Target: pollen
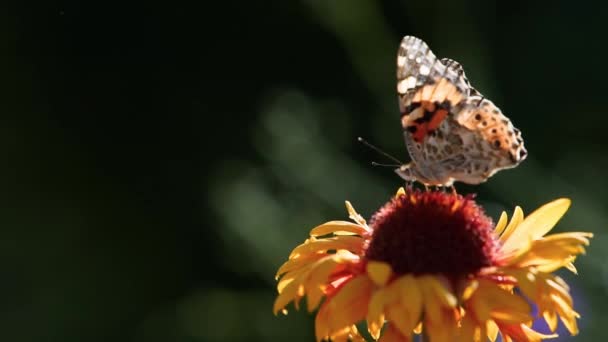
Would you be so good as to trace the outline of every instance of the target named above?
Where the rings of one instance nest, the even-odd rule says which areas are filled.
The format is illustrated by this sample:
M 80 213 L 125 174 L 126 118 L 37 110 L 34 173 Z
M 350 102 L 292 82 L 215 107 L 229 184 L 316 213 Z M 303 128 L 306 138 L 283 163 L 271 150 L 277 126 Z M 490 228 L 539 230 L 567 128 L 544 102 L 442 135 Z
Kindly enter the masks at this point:
M 495 265 L 498 243 L 492 231 L 494 223 L 475 202 L 472 195 L 468 196 L 441 192 L 427 192 L 411 189 L 407 194 L 400 195 L 392 199 L 373 216 L 370 224 L 373 232 L 365 253 L 367 260 L 387 262 L 397 274 L 440 274 L 451 278 L 464 276 L 475 273 L 484 267 Z

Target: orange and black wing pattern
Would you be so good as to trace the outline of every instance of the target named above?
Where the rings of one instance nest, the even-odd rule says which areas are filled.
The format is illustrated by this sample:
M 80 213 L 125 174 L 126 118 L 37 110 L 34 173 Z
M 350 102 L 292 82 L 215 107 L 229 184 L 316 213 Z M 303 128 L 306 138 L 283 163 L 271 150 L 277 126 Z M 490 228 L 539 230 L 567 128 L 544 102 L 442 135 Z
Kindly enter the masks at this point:
M 456 112 L 458 107 L 468 96 L 471 88 L 462 71 L 462 67 L 457 63 L 449 59 L 440 60 L 436 57 L 425 42 L 413 36 L 405 36 L 402 41 L 399 48 L 397 58 L 397 86 L 402 126 L 406 134 L 411 135 L 412 139 L 418 143 L 422 143 L 426 137 L 434 132 L 450 113 Z

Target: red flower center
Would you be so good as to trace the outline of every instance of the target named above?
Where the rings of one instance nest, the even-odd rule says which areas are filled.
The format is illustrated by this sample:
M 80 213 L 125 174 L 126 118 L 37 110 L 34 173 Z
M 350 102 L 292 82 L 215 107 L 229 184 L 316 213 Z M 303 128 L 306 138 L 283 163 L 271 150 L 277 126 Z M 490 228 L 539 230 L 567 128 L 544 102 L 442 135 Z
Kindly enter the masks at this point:
M 390 201 L 372 217 L 370 224 L 374 231 L 366 251 L 367 260 L 382 261 L 388 263 L 397 274 L 442 274 L 449 277 L 462 276 L 476 272 L 484 267 L 493 265 L 494 256 L 497 249 L 497 242 L 493 234 L 493 222 L 475 202 L 472 196 L 464 196 L 435 191 L 429 192 L 411 190 L 405 195 L 399 196 Z

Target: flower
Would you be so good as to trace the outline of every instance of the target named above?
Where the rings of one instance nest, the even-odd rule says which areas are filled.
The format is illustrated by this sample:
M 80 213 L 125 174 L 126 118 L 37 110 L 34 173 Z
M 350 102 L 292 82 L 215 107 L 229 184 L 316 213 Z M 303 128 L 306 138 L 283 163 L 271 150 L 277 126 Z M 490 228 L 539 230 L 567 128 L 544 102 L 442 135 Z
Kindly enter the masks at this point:
M 566 212 L 570 205 L 570 200 L 562 198 L 544 205 L 525 218 L 521 207 L 516 207 L 510 221 L 504 211 L 495 226 L 473 197 L 434 191 L 405 190 L 401 188 L 393 198 L 373 216 L 369 224 L 346 202 L 349 217 L 355 222 L 331 221 L 312 229 L 308 239 L 293 250 L 288 260 L 277 270 L 278 295 L 274 304 L 274 313 L 287 312 L 285 308 L 291 301 L 298 308 L 304 296 L 309 312 L 319 308 L 315 319 L 315 333 L 318 341 L 366 341 L 355 325 L 365 320 L 370 338 L 382 341 L 412 341 L 415 334 L 423 334 L 425 341 L 482 341 L 486 335 L 493 342 L 501 333 L 503 341 L 538 341 L 555 336 L 559 318 L 572 335 L 578 334 L 577 317 L 567 284 L 553 272 L 563 267 L 576 273 L 573 263 L 577 255 L 584 253 L 592 234 L 584 232 L 561 233 L 545 236 Z M 531 304 L 535 304 L 539 316 L 543 317 L 554 334 L 542 334 L 530 328 L 534 318 Z

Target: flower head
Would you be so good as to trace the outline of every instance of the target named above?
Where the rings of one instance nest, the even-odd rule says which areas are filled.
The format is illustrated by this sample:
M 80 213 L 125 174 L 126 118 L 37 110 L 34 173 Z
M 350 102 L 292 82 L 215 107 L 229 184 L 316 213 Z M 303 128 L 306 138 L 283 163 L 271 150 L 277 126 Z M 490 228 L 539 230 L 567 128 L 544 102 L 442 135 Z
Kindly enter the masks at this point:
M 570 200 L 559 199 L 545 205 L 524 219 L 522 209 L 517 206 L 509 223 L 504 212 L 495 226 L 473 198 L 439 192 L 406 191 L 402 190 L 374 215 L 369 224 L 346 202 L 347 209 L 353 222 L 331 221 L 312 229 L 309 239 L 294 249 L 286 263 L 277 272 L 279 294 L 274 305 L 275 313 L 283 310 L 292 301 L 297 309 L 302 298 L 306 297 L 308 310 L 313 311 L 319 307 L 315 323 L 317 341 L 364 341 L 355 324 L 366 320 L 368 333 L 376 341 L 408 341 L 421 332 L 432 342 L 451 341 L 479 341 L 485 335 L 493 342 L 500 333 L 505 341 L 539 341 L 556 335 L 541 334 L 529 327 L 534 318 L 529 302 L 536 304 L 538 315 L 543 317 L 554 333 L 560 318 L 571 334 L 576 334 L 578 313 L 574 309 L 567 284 L 552 272 L 563 267 L 575 272 L 573 261 L 589 243 L 590 233 L 574 232 L 545 236 L 569 208 Z

